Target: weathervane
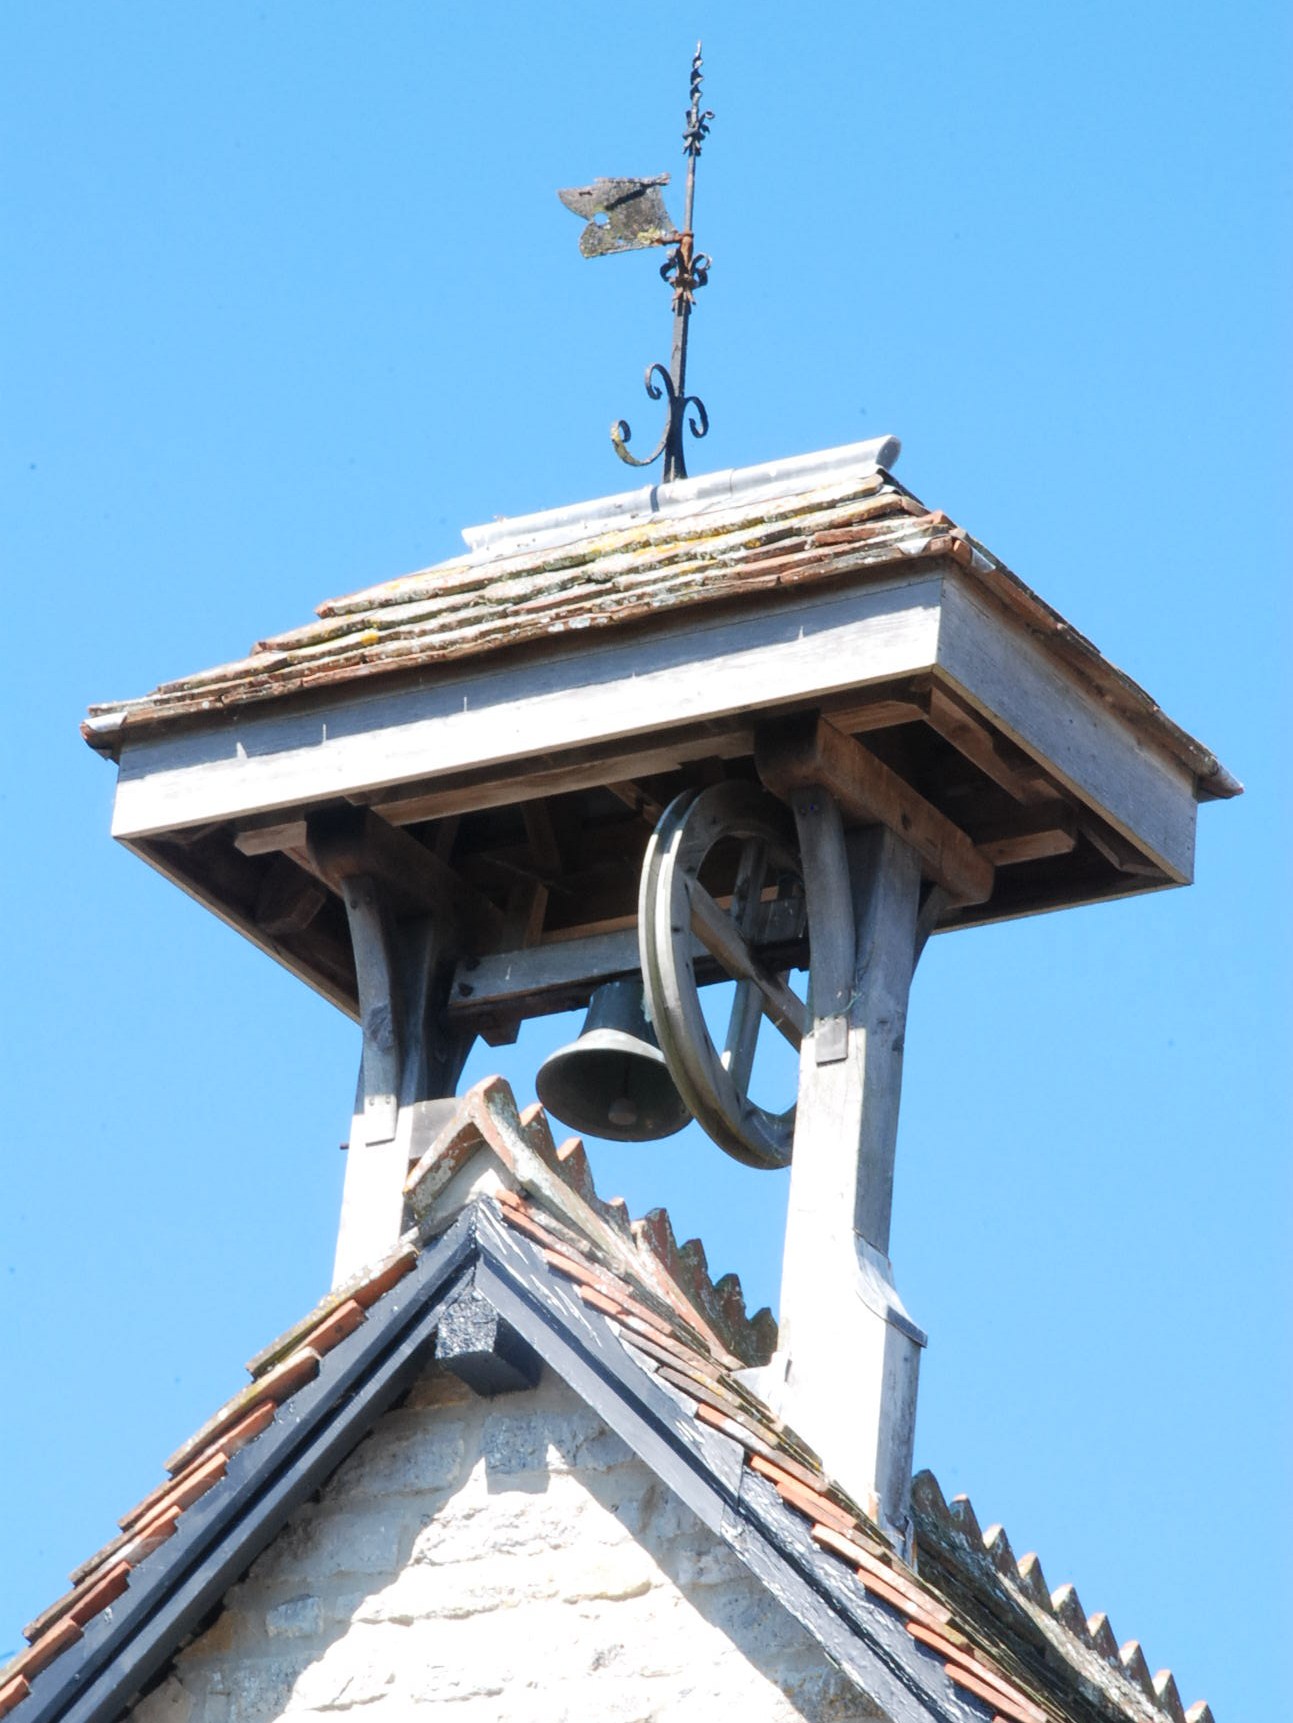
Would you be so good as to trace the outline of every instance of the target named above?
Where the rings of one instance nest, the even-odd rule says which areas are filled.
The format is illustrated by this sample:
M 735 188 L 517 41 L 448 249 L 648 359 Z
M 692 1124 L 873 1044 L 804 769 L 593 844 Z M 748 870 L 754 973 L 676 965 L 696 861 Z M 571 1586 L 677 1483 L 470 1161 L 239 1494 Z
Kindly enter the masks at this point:
M 699 42 L 691 66 L 690 99 L 683 138 L 688 161 L 683 228 L 680 232 L 670 220 L 659 188 L 670 181 L 667 173 L 647 179 L 598 179 L 591 186 L 560 190 L 558 194 L 565 206 L 588 221 L 580 240 L 581 255 L 591 257 L 659 245 L 673 248 L 659 274 L 672 287 L 673 331 L 670 366 L 654 363 L 645 370 L 645 388 L 651 400 L 667 400 L 667 422 L 657 445 L 650 455 L 640 459 L 629 451 L 630 426 L 621 419 L 610 430 L 615 451 L 625 463 L 642 468 L 664 455 L 663 477 L 666 482 L 686 477 L 683 443 L 683 423 L 685 415 L 695 438 L 707 435 L 708 417 L 701 399 L 686 392 L 688 323 L 696 291 L 706 284 L 712 260 L 694 247 L 693 221 L 696 163 L 714 113 L 701 110 L 702 60 Z

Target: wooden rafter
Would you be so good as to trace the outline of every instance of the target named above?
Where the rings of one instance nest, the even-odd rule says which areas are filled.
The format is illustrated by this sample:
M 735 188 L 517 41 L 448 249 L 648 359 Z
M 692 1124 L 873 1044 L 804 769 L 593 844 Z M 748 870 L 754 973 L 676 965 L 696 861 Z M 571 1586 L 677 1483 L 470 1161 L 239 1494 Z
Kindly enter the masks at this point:
M 860 743 L 842 733 L 824 719 L 808 719 L 762 729 L 756 739 L 755 760 L 761 779 L 770 789 L 788 799 L 794 790 L 818 786 L 836 797 L 847 822 L 855 825 L 878 824 L 888 826 L 920 856 L 926 876 L 945 888 L 955 903 L 984 903 L 993 892 L 994 866 L 978 853 L 970 837 Z

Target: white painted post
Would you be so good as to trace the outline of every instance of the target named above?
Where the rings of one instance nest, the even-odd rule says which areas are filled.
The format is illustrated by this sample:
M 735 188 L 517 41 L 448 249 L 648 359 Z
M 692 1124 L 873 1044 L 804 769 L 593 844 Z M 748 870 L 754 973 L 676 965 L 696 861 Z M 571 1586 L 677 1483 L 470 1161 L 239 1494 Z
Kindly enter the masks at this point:
M 803 790 L 793 797 L 804 862 L 810 921 L 813 1031 L 803 1041 L 783 1268 L 778 1353 L 769 1366 L 746 1377 L 820 1456 L 827 1472 L 849 1491 L 899 1546 L 906 1542 L 919 1354 L 926 1340 L 898 1299 L 887 1254 L 907 999 L 916 952 L 921 873 L 918 857 L 893 831 L 877 826 L 845 839 L 834 800 L 818 790 Z

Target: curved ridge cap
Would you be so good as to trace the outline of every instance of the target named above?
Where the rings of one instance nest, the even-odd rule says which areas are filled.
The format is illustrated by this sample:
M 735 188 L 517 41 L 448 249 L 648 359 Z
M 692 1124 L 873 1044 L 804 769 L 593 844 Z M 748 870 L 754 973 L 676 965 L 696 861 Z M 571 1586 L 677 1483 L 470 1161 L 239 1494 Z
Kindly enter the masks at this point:
M 821 451 L 634 489 L 586 501 L 464 528 L 462 535 L 472 555 L 486 559 L 509 547 L 585 537 L 610 526 L 658 516 L 698 511 L 706 505 L 771 490 L 787 498 L 812 487 L 813 481 L 855 468 L 859 477 L 890 468 L 902 449 L 898 438 L 888 435 Z
M 1184 1710 L 1171 1669 L 1163 1668 L 1151 1677 L 1140 1643 L 1131 1639 L 1119 1648 L 1106 1614 L 1084 1615 L 1075 1586 L 1067 1581 L 1051 1592 L 1046 1586 L 1039 1558 L 1033 1551 L 1015 1559 L 1004 1527 L 997 1523 L 982 1531 L 969 1497 L 962 1492 L 948 1502 L 933 1472 L 925 1467 L 912 1480 L 912 1509 L 935 1527 L 942 1542 L 950 1536 L 964 1545 L 975 1558 L 982 1556 L 1003 1581 L 1086 1651 L 1093 1654 L 1126 1686 L 1174 1723 L 1215 1723 L 1208 1702 L 1199 1699 Z
M 758 1359 L 775 1344 L 775 1323 L 767 1309 L 748 1314 L 738 1276 L 729 1273 L 713 1280 L 699 1239 L 677 1243 L 668 1213 L 660 1208 L 633 1222 L 621 1198 L 601 1199 L 581 1137 L 555 1141 L 545 1109 L 537 1101 L 519 1110 L 509 1083 L 494 1075 L 474 1084 L 410 1173 L 404 1191 L 415 1220 L 423 1227 L 443 1224 L 440 1199 L 481 1145 L 491 1149 L 506 1170 L 515 1192 L 571 1231 L 614 1270 L 636 1280 L 700 1333 L 706 1345 L 738 1364 Z

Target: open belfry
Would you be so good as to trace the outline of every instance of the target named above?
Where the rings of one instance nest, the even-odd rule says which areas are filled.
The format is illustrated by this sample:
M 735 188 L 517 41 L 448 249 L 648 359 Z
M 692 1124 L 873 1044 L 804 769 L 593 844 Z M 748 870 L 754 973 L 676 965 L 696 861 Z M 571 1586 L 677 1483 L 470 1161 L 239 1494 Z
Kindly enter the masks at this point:
M 28 1648 L 0 1674 L 0 1714 L 23 1723 L 238 1723 L 372 1708 L 394 1719 L 441 1707 L 455 1719 L 938 1719 L 942 1723 L 1211 1723 L 1066 1586 L 912 1465 L 922 1333 L 896 1288 L 888 1244 L 908 994 L 926 940 L 988 922 L 1190 883 L 1198 803 L 1239 793 L 1220 764 L 989 551 L 898 482 L 891 437 L 691 478 L 682 469 L 683 418 L 703 435 L 706 410 L 686 392 L 686 316 L 710 266 L 691 237 L 695 164 L 706 129 L 696 60 L 688 119 L 686 216 L 675 232 L 655 181 L 605 181 L 561 196 L 588 220 L 587 255 L 665 243 L 675 316 L 674 358 L 647 376 L 667 415 L 662 483 L 465 531 L 463 555 L 319 607 L 317 619 L 223 666 L 90 711 L 85 740 L 118 767 L 113 835 L 360 1025 L 362 1046 L 331 1290 L 249 1365 L 251 1380 L 167 1461 L 163 1480 L 27 1631 Z M 753 1169 L 791 1168 L 779 1312 L 748 1314 L 735 1275 L 713 1279 L 698 1241 L 678 1244 L 663 1209 L 638 1219 L 597 1192 L 578 1132 L 634 1142 L 666 1136 L 695 1119 L 715 1146 Z M 587 1006 L 585 1032 L 534 1072 L 535 1103 L 496 1078 L 456 1093 L 472 1043 L 510 1044 L 528 1018 Z M 798 1054 L 798 1088 L 776 1111 L 750 1094 L 760 1037 L 782 1037 Z

